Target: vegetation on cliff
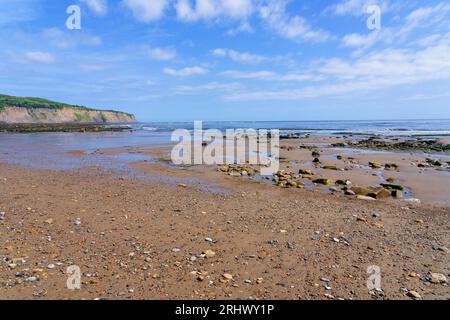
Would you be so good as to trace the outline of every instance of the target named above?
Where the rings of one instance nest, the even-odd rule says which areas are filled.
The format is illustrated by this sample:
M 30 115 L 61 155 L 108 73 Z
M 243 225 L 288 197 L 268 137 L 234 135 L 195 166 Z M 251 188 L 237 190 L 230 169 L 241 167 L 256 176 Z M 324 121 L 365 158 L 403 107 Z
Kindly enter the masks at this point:
M 0 94 L 0 112 L 4 111 L 6 107 L 20 107 L 30 109 L 36 109 L 40 108 L 47 109 L 55 109 L 72 108 L 78 109 L 81 111 L 101 111 L 94 109 L 88 108 L 83 106 L 73 105 L 62 103 L 40 98 L 30 97 L 19 97 Z M 125 114 L 129 116 L 133 116 L 127 113 L 111 110 L 101 110 L 102 111 L 109 112 Z

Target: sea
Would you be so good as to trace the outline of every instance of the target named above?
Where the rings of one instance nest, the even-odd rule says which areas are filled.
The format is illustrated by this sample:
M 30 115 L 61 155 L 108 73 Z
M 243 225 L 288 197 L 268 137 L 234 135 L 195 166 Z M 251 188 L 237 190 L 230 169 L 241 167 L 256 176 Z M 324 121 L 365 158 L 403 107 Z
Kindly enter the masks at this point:
M 102 167 L 127 170 L 128 164 L 132 162 L 151 159 L 140 154 L 131 152 L 113 155 L 95 155 L 95 151 L 100 149 L 146 147 L 152 148 L 171 143 L 171 133 L 177 129 L 185 129 L 193 131 L 195 122 L 148 122 L 129 125 L 134 130 L 121 132 L 79 133 L 35 133 L 31 134 L 9 133 L 0 133 L 0 162 L 10 163 L 40 168 L 67 169 L 98 165 Z M 388 121 L 302 121 L 230 122 L 203 122 L 201 127 L 205 130 L 210 129 L 218 129 L 225 133 L 225 129 L 279 129 L 281 134 L 347 135 L 376 135 L 397 137 L 450 138 L 450 120 L 398 120 Z M 81 150 L 93 156 L 87 157 L 77 157 L 68 155 L 68 151 Z
M 450 136 L 450 119 L 442 120 L 386 120 L 376 121 L 372 120 L 332 121 L 212 121 L 202 122 L 203 129 L 218 129 L 223 131 L 227 129 L 279 129 L 282 134 L 315 134 L 334 135 L 351 134 L 393 136 Z M 194 122 L 149 122 L 133 125 L 134 130 L 141 130 L 153 132 L 171 132 L 176 129 L 181 129 L 194 130 Z

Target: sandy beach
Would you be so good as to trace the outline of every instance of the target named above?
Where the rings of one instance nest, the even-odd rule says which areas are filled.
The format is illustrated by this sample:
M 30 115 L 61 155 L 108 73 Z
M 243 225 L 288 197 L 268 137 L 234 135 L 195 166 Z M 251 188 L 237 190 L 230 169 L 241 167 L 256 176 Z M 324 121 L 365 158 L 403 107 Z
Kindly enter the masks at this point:
M 450 230 L 449 184 L 450 173 L 445 165 L 450 159 L 446 154 L 436 155 L 435 160 L 442 162 L 441 168 L 426 163 L 430 155 L 417 152 L 399 152 L 341 149 L 328 146 L 346 139 L 326 136 L 309 136 L 281 141 L 281 171 L 278 178 L 264 179 L 247 172 L 239 176 L 223 166 L 176 167 L 168 159 L 171 146 L 165 145 L 98 149 L 94 152 L 78 149 L 66 150 L 63 156 L 82 165 L 75 168 L 39 168 L 10 162 L 15 152 L 3 154 L 0 166 L 0 242 L 0 299 L 328 299 L 450 299 L 450 290 L 448 286 Z M 393 185 L 402 185 L 402 197 L 392 197 L 390 188 L 386 197 L 378 200 L 376 194 L 363 197 L 349 191 L 357 187 L 378 188 L 388 180 Z M 73 291 L 66 288 L 67 266 L 78 265 L 82 273 L 82 289 Z M 369 266 L 380 266 L 382 290 L 369 290 L 367 286 Z M 89 160 L 98 157 L 112 157 L 115 162 L 128 156 L 125 170 L 99 165 Z M 320 164 L 313 165 L 312 152 L 320 152 Z M 330 186 L 312 182 L 322 178 L 330 180 Z M 296 188 L 284 182 L 283 175 L 290 175 L 285 181 L 297 181 Z M 338 185 L 337 180 L 351 181 L 351 185 Z M 368 162 L 378 162 L 381 166 L 373 169 Z M 386 169 L 385 164 L 397 165 Z

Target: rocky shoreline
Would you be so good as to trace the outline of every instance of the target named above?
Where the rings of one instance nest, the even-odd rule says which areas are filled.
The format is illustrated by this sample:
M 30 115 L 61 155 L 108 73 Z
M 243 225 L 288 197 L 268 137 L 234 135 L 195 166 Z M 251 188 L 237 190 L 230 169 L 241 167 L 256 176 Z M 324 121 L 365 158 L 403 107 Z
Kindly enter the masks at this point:
M 171 145 L 142 145 L 99 149 L 73 150 L 48 148 L 44 142 L 37 150 L 23 140 L 20 145 L 12 144 L 0 154 L 0 183 L 2 190 L 0 204 L 0 299 L 309 299 L 317 300 L 404 299 L 449 299 L 449 239 L 448 224 L 450 217 L 448 156 L 417 153 L 369 151 L 330 147 L 337 143 L 348 143 L 352 140 L 331 136 L 311 136 L 307 138 L 282 140 L 279 172 L 268 178 L 261 177 L 258 167 L 249 165 L 209 166 L 176 166 L 170 163 Z M 52 160 L 69 159 L 80 167 L 65 170 L 39 169 L 8 163 L 19 150 L 24 148 L 30 152 L 54 153 Z M 81 290 L 67 290 L 68 266 L 78 266 L 83 274 Z M 367 269 L 377 265 L 382 271 L 382 288 L 374 290 L 367 287 Z M 107 166 L 103 167 L 96 159 L 106 160 Z
M 56 132 L 117 132 L 130 131 L 132 130 L 130 126 L 117 124 L 113 125 L 108 125 L 106 124 L 102 125 L 85 123 L 87 124 L 79 123 L 51 124 L 10 124 L 0 123 L 0 132 L 9 133 L 22 133 L 27 134 L 33 133 Z

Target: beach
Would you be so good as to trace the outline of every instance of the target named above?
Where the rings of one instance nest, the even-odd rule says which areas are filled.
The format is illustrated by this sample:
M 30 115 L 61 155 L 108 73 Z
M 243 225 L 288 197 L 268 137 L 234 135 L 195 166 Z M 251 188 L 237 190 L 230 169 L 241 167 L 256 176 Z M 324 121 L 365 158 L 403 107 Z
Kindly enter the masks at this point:
M 450 191 L 449 153 L 435 151 L 435 144 L 413 150 L 400 149 L 399 142 L 412 141 L 410 137 L 378 138 L 391 146 L 366 147 L 370 135 L 299 133 L 285 135 L 280 142 L 280 172 L 270 177 L 259 177 L 257 167 L 248 165 L 176 166 L 170 162 L 171 145 L 156 130 L 137 133 L 119 132 L 16 135 L 4 134 L 0 157 L 0 239 L 3 245 L 0 252 L 0 299 L 314 299 L 449 299 Z M 66 288 L 68 266 L 80 266 L 82 283 L 80 291 Z M 368 289 L 368 268 L 379 267 L 381 274 L 381 289 Z M 437 137 L 432 141 L 446 146 L 447 138 Z

